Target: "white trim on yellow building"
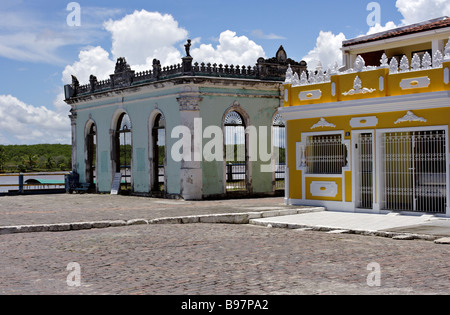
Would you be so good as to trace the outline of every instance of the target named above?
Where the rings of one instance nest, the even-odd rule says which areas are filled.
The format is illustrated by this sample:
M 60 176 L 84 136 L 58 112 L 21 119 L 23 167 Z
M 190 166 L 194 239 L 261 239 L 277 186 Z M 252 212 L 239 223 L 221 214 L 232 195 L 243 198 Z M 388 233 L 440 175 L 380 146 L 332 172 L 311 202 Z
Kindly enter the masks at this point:
M 450 217 L 450 155 L 449 136 L 450 114 L 450 42 L 442 53 L 438 51 L 432 56 L 401 58 L 400 65 L 394 57 L 389 62 L 386 54 L 380 59 L 380 66 L 366 66 L 362 57 L 356 57 L 353 68 L 341 73 L 334 69 L 325 73 L 320 70 L 299 76 L 289 71 L 285 85 L 285 104 L 279 111 L 287 122 L 287 155 L 286 204 L 324 206 L 331 210 L 383 213 L 394 211 L 410 214 L 432 213 L 438 216 Z

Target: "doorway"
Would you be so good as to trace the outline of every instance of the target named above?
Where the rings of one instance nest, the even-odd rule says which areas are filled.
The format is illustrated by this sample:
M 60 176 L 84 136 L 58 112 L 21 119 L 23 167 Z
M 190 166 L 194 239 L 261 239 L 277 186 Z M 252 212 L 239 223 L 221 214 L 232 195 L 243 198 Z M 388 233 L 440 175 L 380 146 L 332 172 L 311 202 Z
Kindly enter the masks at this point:
M 381 137 L 382 171 L 381 176 L 382 186 L 381 196 L 383 209 L 397 211 L 408 211 L 445 214 L 447 205 L 447 143 L 445 130 L 420 130 L 418 131 L 396 131 L 383 133 Z

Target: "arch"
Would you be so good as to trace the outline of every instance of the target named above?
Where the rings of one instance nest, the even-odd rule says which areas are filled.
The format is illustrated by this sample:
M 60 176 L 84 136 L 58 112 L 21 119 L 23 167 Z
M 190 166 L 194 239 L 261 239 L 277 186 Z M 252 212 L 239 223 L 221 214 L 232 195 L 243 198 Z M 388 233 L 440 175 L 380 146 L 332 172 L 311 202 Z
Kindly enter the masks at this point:
M 285 185 L 286 157 L 286 123 L 280 114 L 276 112 L 273 117 L 272 122 L 272 148 L 274 164 L 274 190 L 285 190 Z
M 115 112 L 111 121 L 111 153 L 112 173 L 122 173 L 122 183 L 121 188 L 123 192 L 133 190 L 133 180 L 132 163 L 133 159 L 132 155 L 133 151 L 132 134 L 132 123 L 129 115 L 124 109 L 120 109 Z
M 97 150 L 98 136 L 97 125 L 95 121 L 91 118 L 85 123 L 84 142 L 85 164 L 85 182 L 89 184 L 91 188 L 97 187 L 97 182 L 96 180 L 97 176 L 98 154 Z
M 165 115 L 159 110 L 154 110 L 151 114 L 149 120 L 149 150 L 150 172 L 150 188 L 151 194 L 163 194 L 166 192 L 167 182 L 166 170 L 167 166 L 167 155 L 166 122 Z
M 222 128 L 224 135 L 224 179 L 225 184 L 224 193 L 245 192 L 250 193 L 251 187 L 251 176 L 249 156 L 249 136 L 246 131 L 248 126 L 250 126 L 250 117 L 242 108 L 239 103 L 236 102 L 224 113 L 222 121 Z

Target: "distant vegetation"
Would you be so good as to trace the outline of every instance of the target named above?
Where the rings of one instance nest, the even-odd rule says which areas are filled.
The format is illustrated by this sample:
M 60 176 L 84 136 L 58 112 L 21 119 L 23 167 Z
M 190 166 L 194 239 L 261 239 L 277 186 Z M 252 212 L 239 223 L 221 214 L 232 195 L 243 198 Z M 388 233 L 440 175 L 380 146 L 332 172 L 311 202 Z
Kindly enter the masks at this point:
M 65 171 L 71 171 L 72 166 L 71 157 L 71 145 L 49 144 L 41 144 L 37 145 L 0 145 L 0 173 L 31 172 L 42 172 Z

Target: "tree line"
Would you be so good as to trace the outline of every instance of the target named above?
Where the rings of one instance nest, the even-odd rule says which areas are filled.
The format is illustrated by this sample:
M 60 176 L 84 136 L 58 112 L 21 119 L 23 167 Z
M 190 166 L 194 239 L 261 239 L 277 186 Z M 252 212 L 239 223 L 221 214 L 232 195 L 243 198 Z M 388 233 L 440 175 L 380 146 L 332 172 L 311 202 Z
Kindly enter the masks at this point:
M 72 151 L 71 145 L 51 144 L 39 144 L 37 145 L 0 145 L 0 172 L 5 173 L 23 172 L 21 173 L 43 171 L 41 172 L 62 171 L 71 171 L 72 165 L 71 157 L 72 155 L 71 150 Z

